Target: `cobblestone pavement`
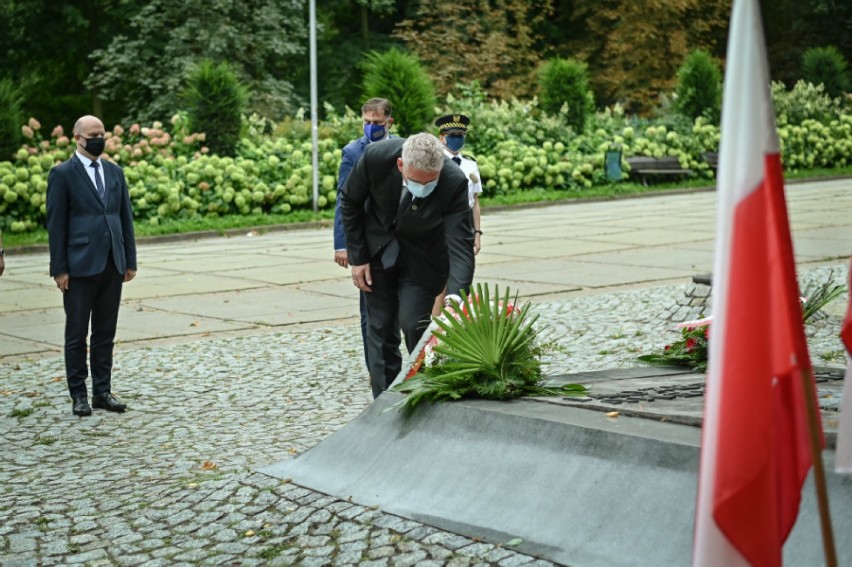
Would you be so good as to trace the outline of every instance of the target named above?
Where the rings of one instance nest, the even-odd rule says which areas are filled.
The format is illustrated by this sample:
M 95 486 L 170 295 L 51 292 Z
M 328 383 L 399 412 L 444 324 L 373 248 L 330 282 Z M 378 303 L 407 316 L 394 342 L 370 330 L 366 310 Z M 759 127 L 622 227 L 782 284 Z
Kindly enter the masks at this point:
M 310 448 L 361 412 L 372 401 L 364 373 L 357 322 L 345 322 L 330 327 L 294 328 L 280 333 L 216 339 L 133 350 L 117 348 L 113 389 L 131 408 L 125 415 L 98 411 L 84 419 L 72 416 L 60 358 L 15 362 L 11 377 L 0 384 L 0 565 L 377 565 L 548 565 L 552 563 L 511 551 L 510 542 L 498 545 L 476 541 L 257 474 L 255 468 L 290 458 Z M 636 354 L 660 347 L 672 330 L 658 314 L 675 305 L 685 286 L 634 290 L 537 304 L 543 336 L 558 346 L 548 359 L 554 374 L 634 366 Z M 838 315 L 832 313 L 808 329 L 815 364 L 843 365 Z M 824 278 L 830 267 L 811 270 L 809 276 Z M 845 267 L 835 266 L 836 279 L 843 282 Z

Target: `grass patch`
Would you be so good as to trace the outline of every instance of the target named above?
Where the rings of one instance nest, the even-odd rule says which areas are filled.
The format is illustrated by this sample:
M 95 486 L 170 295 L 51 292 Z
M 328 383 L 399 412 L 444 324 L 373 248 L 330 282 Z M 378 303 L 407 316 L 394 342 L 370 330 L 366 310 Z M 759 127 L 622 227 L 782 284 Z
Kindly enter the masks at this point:
M 823 360 L 833 362 L 839 362 L 845 360 L 845 353 L 843 349 L 837 349 L 839 350 L 827 351 L 824 352 L 819 355 Z
M 35 408 L 31 407 L 30 408 L 20 409 L 15 409 L 11 411 L 8 415 L 12 417 L 20 419 L 29 416 L 35 412 Z
M 272 546 L 262 551 L 257 556 L 268 561 L 273 559 L 277 557 L 282 553 L 287 550 L 291 548 L 291 545 L 287 543 L 283 543 L 278 545 Z
M 36 439 L 35 444 L 38 445 L 52 445 L 58 441 L 58 438 L 49 436 L 41 436 Z

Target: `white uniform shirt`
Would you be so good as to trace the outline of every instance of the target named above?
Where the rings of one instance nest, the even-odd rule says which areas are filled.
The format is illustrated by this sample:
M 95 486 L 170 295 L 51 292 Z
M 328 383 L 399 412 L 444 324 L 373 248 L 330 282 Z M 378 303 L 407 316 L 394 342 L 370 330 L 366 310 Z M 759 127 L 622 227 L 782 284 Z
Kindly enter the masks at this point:
M 460 154 L 455 155 L 445 148 L 445 153 L 449 158 L 458 157 L 461 159 L 460 166 L 463 172 L 468 179 L 468 189 L 469 205 L 472 209 L 475 201 L 475 194 L 483 192 L 481 179 L 477 164 L 475 161 Z

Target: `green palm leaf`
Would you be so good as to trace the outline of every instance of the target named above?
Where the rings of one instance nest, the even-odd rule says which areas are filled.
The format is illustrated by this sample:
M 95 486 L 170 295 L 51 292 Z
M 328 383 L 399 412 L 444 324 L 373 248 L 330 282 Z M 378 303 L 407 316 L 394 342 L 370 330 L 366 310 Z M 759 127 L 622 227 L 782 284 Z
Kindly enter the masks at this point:
M 440 342 L 433 348 L 440 362 L 427 368 L 392 389 L 408 395 L 399 405 L 410 410 L 423 401 L 437 402 L 470 397 L 505 399 L 527 395 L 556 395 L 571 396 L 582 395 L 586 388 L 580 385 L 544 386 L 540 360 L 543 348 L 538 345 L 534 324 L 539 316 L 529 314 L 530 304 L 517 308 L 517 294 L 512 304 L 508 287 L 501 298 L 499 287 L 495 286 L 493 295 L 488 287 L 479 284 L 473 297 L 463 293 L 462 303 L 455 307 L 455 312 L 445 309 L 441 318 L 436 319 L 437 329 L 434 333 Z

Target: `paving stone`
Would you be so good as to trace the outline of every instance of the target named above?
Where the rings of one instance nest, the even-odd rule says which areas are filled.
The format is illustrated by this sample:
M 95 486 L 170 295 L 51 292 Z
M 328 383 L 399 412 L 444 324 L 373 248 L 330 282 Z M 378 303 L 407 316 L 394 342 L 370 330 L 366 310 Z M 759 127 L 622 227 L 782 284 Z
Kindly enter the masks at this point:
M 351 565 L 355 565 L 360 564 L 362 556 L 360 552 L 351 551 L 353 552 L 345 552 L 339 553 L 335 556 L 333 561 L 333 565 L 338 566 Z
M 378 510 L 348 502 L 254 472 L 259 467 L 307 450 L 362 412 L 373 400 L 365 381 L 357 322 L 291 328 L 247 336 L 225 337 L 115 351 L 114 386 L 132 409 L 121 417 L 100 412 L 85 420 L 71 417 L 64 383 L 51 380 L 65 375 L 62 357 L 20 361 L 1 387 L 14 393 L 0 397 L 0 485 L 7 489 L 0 496 L 0 565 L 45 565 L 77 563 L 162 566 L 181 564 L 298 564 L 455 565 L 550 565 L 545 561 L 446 532 Z M 659 348 L 673 332 L 662 314 L 685 308 L 681 303 L 686 286 L 665 286 L 533 303 L 532 312 L 542 314 L 542 340 L 554 342 L 558 349 L 544 357 L 549 364 L 576 372 L 635 366 L 635 355 Z M 837 314 L 807 326 L 808 340 L 817 365 L 819 353 L 839 350 Z M 802 283 L 825 281 L 832 266 L 822 266 L 802 273 Z M 165 411 L 152 402 L 168 391 L 182 404 Z M 22 420 L 7 417 L 14 410 L 31 407 L 37 410 Z M 346 354 L 329 366 L 326 356 L 329 349 Z M 34 444 L 35 439 L 56 438 L 53 444 Z M 835 278 L 842 284 L 846 274 L 844 265 Z M 23 395 L 38 390 L 38 397 Z
M 81 563 L 86 564 L 108 559 L 106 551 L 102 549 L 96 549 L 87 552 L 71 555 L 66 558 L 69 563 Z
M 516 553 L 512 553 L 511 555 L 499 561 L 498 565 L 501 567 L 515 567 L 521 565 L 526 565 L 532 562 L 533 558 L 520 554 Z
M 428 557 L 428 553 L 423 549 L 395 556 L 392 560 L 392 565 L 402 567 L 407 567 L 415 565 L 424 560 Z
M 456 550 L 469 545 L 472 543 L 470 539 L 454 534 L 446 532 L 438 532 L 429 536 L 422 541 L 425 543 L 432 544 L 436 544 L 449 549 Z

